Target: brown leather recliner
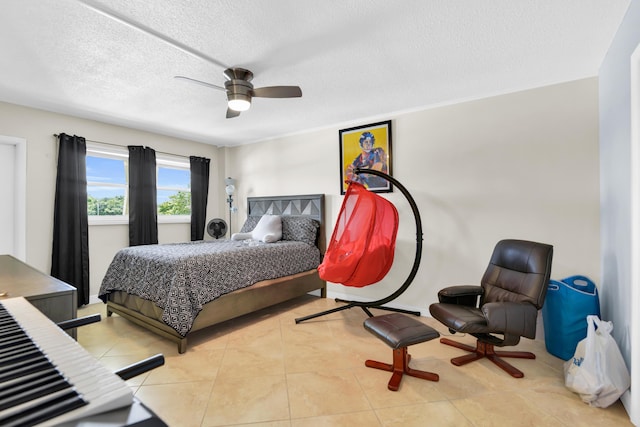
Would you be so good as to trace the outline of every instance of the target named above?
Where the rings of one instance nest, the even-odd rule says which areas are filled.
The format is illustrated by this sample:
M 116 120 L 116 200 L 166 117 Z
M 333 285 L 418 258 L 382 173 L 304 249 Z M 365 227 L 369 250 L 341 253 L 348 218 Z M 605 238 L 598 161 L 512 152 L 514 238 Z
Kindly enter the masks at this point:
M 522 378 L 524 373 L 500 358 L 509 357 L 535 359 L 535 354 L 528 352 L 519 352 L 495 351 L 494 346 L 502 347 L 517 345 L 522 337 L 535 338 L 537 313 L 543 306 L 551 271 L 553 249 L 551 245 L 521 240 L 502 240 L 496 245 L 488 267 L 483 276 L 480 286 L 453 286 L 443 289 L 438 293 L 439 303 L 430 304 L 430 314 L 453 332 L 467 333 L 477 338 L 476 348 L 445 338 L 441 338 L 441 343 L 467 350 L 470 354 L 451 359 L 451 363 L 458 366 L 486 357 L 515 378 Z

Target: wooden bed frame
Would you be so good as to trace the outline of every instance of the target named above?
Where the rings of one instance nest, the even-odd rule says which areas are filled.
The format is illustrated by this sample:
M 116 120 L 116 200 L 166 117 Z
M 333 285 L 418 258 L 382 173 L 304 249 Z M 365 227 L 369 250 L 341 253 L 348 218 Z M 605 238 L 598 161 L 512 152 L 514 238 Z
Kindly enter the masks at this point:
M 187 338 L 190 333 L 303 295 L 315 290 L 320 290 L 322 298 L 326 297 L 326 282 L 319 278 L 317 270 L 312 270 L 281 278 L 259 282 L 251 286 L 224 295 L 206 304 L 197 316 L 189 333 L 184 337 L 162 321 L 162 309 L 150 301 L 119 291 L 110 293 L 107 303 L 107 317 L 115 313 L 157 334 L 177 343 L 179 353 L 184 353 L 187 348 Z M 260 217 L 265 214 L 303 216 L 307 216 L 317 220 L 320 224 L 317 244 L 323 255 L 325 250 L 324 201 L 324 194 L 308 195 L 257 197 L 249 197 L 247 201 L 247 215 Z

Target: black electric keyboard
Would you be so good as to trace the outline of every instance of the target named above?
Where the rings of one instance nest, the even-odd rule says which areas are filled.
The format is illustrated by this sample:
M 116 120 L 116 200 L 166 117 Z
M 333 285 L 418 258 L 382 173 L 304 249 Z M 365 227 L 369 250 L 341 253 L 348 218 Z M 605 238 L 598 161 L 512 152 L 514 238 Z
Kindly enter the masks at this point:
M 133 392 L 120 377 L 104 367 L 72 338 L 23 298 L 13 298 L 0 301 L 0 426 L 51 426 L 131 405 L 133 401 Z

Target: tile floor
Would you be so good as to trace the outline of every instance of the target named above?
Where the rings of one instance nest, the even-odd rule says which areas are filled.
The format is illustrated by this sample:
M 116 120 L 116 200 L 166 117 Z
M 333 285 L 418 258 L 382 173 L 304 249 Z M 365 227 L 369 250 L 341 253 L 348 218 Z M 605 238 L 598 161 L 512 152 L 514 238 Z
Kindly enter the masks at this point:
M 178 354 L 176 345 L 145 330 L 116 315 L 106 319 L 104 304 L 92 304 L 79 310 L 79 315 L 102 313 L 103 321 L 78 329 L 79 342 L 109 368 L 116 370 L 157 353 L 165 354 L 165 365 L 127 381 L 138 397 L 170 426 L 251 426 L 255 427 L 368 426 L 619 426 L 632 425 L 620 401 L 606 409 L 589 407 L 563 386 L 562 361 L 546 352 L 542 341 L 523 340 L 517 348 L 537 353 L 537 360 L 510 359 L 511 363 L 526 373 L 524 379 L 514 379 L 486 359 L 461 367 L 454 367 L 448 359 L 465 353 L 435 340 L 410 347 L 411 367 L 438 373 L 441 381 L 433 382 L 405 376 L 397 393 L 386 390 L 390 373 L 365 367 L 363 362 L 368 358 L 391 363 L 392 350 L 364 329 L 365 313 L 357 307 L 297 324 L 293 319 L 339 306 L 334 300 L 306 296 L 193 334 L 186 353 Z M 431 318 L 419 318 L 445 336 L 449 335 L 447 330 Z M 473 337 L 457 335 L 453 338 L 473 345 Z M 389 312 L 374 310 L 374 314 L 385 314 Z

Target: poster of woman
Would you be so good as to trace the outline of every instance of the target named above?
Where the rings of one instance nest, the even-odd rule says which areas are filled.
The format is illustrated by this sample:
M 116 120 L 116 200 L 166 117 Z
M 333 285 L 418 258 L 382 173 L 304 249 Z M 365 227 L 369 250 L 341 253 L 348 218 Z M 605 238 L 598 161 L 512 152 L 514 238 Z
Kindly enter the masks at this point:
M 364 173 L 358 174 L 353 173 L 355 169 L 373 169 L 391 175 L 391 164 L 390 160 L 392 139 L 391 134 L 391 120 L 367 125 L 345 129 L 339 131 L 341 178 L 341 194 L 345 194 L 349 182 L 353 181 L 361 183 L 371 191 L 380 193 L 393 191 L 391 183 L 379 176 Z

